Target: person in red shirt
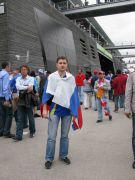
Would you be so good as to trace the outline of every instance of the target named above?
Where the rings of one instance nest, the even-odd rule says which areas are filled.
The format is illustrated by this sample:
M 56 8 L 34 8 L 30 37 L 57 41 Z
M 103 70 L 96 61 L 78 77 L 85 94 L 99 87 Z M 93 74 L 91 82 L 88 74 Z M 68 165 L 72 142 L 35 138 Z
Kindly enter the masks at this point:
M 121 73 L 121 70 L 118 69 L 116 73 L 117 75 L 118 76 L 114 78 L 112 82 L 112 86 L 114 90 L 114 95 L 115 107 L 114 112 L 118 112 L 119 106 L 121 107 L 119 108 L 124 108 L 125 94 L 125 90 L 127 78 L 127 75 Z
M 84 73 L 83 73 L 81 68 L 80 70 L 79 68 L 78 73 L 75 77 L 77 87 L 78 91 L 79 98 L 81 106 L 83 103 L 83 89 L 84 83 L 83 82 L 86 78 Z

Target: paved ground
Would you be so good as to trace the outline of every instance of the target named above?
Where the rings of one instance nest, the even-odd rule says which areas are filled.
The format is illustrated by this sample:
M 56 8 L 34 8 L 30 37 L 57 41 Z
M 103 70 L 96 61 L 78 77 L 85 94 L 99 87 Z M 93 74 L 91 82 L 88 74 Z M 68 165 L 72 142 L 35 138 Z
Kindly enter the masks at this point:
M 113 121 L 109 122 L 106 117 L 104 122 L 100 124 L 96 124 L 97 117 L 97 113 L 92 110 L 83 110 L 84 118 L 84 124 L 82 130 L 74 132 L 71 128 L 70 135 L 70 148 L 69 157 L 71 158 L 72 164 L 68 166 L 59 161 L 58 157 L 59 137 L 59 133 L 57 140 L 56 154 L 54 164 L 51 170 L 46 170 L 44 167 L 44 151 L 47 138 L 47 119 L 36 118 L 37 133 L 34 139 L 30 139 L 28 134 L 24 136 L 24 141 L 16 143 L 11 139 L 0 138 L 0 180 L 135 180 L 135 170 L 133 170 L 131 166 L 133 158 L 132 154 L 131 143 L 131 124 L 132 124 L 131 120 L 126 118 L 121 110 L 120 112 L 116 114 L 112 113 L 113 117 Z M 113 109 L 112 102 L 111 104 L 111 109 Z

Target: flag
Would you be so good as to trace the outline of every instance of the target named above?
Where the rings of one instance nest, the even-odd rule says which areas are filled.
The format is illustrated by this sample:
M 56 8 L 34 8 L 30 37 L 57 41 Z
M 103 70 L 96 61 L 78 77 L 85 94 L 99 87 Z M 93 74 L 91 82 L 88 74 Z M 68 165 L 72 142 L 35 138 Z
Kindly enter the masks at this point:
M 72 129 L 74 130 L 81 129 L 83 124 L 83 121 L 81 109 L 79 100 L 77 87 L 75 87 L 74 91 L 70 99 L 70 107 L 71 113 L 73 117 L 72 124 Z

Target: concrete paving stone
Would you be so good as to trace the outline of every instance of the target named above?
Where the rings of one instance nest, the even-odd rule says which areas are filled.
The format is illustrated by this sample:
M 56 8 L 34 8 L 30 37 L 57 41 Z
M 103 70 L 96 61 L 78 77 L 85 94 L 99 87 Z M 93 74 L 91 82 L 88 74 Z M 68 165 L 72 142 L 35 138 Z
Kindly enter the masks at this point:
M 113 113 L 113 104 L 114 103 L 110 102 L 113 119 L 112 121 L 109 121 L 107 117 L 105 117 L 103 123 L 98 124 L 96 123 L 97 117 L 97 112 L 90 109 L 85 111 L 82 106 L 84 121 L 82 130 L 73 131 L 71 127 L 69 136 L 70 142 L 69 152 L 69 156 L 71 160 L 71 165 L 66 165 L 61 162 L 58 157 L 59 153 L 59 145 L 60 129 L 59 127 L 56 148 L 55 159 L 51 170 L 46 170 L 44 167 L 44 155 L 47 138 L 47 119 L 36 118 L 36 128 L 37 130 L 36 135 L 33 139 L 29 138 L 29 133 L 24 133 L 24 137 L 23 141 L 19 142 L 15 142 L 11 139 L 0 137 L 0 180 L 135 180 L 135 170 L 132 169 L 133 156 L 132 151 L 131 141 L 132 129 L 132 120 L 125 117 L 122 109 L 120 109 L 119 113 Z M 13 122 L 12 128 L 12 132 L 15 132 L 15 122 Z M 24 132 L 29 132 L 27 128 Z

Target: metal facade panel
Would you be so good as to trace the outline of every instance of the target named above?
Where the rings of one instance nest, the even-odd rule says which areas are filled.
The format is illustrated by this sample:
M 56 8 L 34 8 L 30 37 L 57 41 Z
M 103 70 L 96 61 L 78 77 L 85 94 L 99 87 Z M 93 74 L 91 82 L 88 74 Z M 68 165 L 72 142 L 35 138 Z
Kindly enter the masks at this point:
M 65 25 L 61 24 L 55 19 L 49 16 L 41 11 L 37 9 L 35 9 L 36 19 L 39 31 L 40 39 L 42 44 L 45 52 L 46 58 L 47 69 L 53 71 L 55 70 L 54 62 L 55 62 L 58 56 L 65 56 L 67 57 L 69 61 L 69 65 L 72 72 L 76 71 L 71 67 L 76 66 L 76 54 L 74 41 L 72 31 L 65 27 L 63 26 Z M 53 67 L 52 65 L 53 63 Z

